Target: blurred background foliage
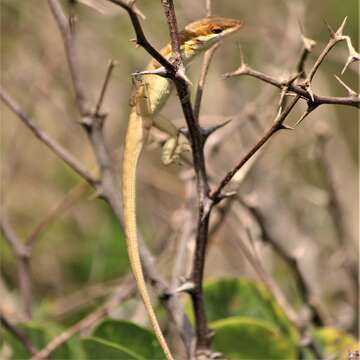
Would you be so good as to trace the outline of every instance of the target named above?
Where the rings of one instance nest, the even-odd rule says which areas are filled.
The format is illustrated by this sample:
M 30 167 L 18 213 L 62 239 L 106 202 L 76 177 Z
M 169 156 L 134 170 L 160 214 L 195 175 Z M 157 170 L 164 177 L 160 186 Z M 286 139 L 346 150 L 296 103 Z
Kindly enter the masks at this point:
M 323 106 L 307 118 L 295 132 L 281 134 L 273 138 L 240 189 L 243 194 L 255 193 L 260 199 L 273 234 L 284 246 L 300 255 L 301 266 L 329 325 L 336 325 L 354 334 L 354 320 L 356 316 L 356 297 L 341 257 L 350 252 L 356 257 L 358 236 L 358 132 L 357 110 L 339 106 Z M 80 319 L 112 291 L 129 270 L 123 234 L 107 205 L 95 198 L 89 189 L 72 190 L 82 180 L 38 141 L 8 109 L 1 105 L 1 201 L 18 236 L 24 240 L 34 234 L 34 246 L 31 259 L 33 302 L 33 319 L 69 325 Z M 90 168 L 94 158 L 84 133 L 78 123 L 79 118 L 73 97 L 73 91 L 60 37 L 45 0 L 28 1 L 1 0 L 1 80 L 4 87 L 41 126 Z M 335 1 L 272 0 L 226 1 L 213 0 L 213 13 L 245 20 L 245 27 L 235 39 L 240 42 L 247 62 L 256 69 L 278 77 L 293 74 L 302 48 L 301 32 L 318 42 L 306 67 L 311 65 L 330 37 L 324 19 L 335 29 L 348 16 L 345 33 L 351 36 L 354 46 L 358 46 L 359 12 L 357 0 Z M 93 99 L 97 98 L 110 58 L 118 61 L 105 100 L 104 109 L 107 113 L 106 134 L 117 167 L 122 163 L 118 154 L 122 144 L 128 116 L 132 72 L 143 69 L 149 58 L 143 49 L 135 47 L 131 40 L 134 36 L 127 14 L 103 1 L 107 14 L 100 14 L 87 6 L 61 1 L 65 9 L 76 16 L 75 29 L 80 56 L 81 70 Z M 258 119 L 260 129 L 268 125 L 276 112 L 277 90 L 270 90 L 270 95 L 263 95 L 263 89 L 270 87 L 252 78 L 222 79 L 221 75 L 237 68 L 240 61 L 239 51 L 234 40 L 229 40 L 218 50 L 212 63 L 206 86 L 201 116 L 203 124 L 213 124 L 225 119 L 244 123 L 240 130 L 229 135 L 216 154 L 209 161 L 218 180 L 259 136 L 248 120 L 252 116 Z M 159 266 L 169 276 L 175 247 L 172 235 L 176 222 L 176 215 L 184 200 L 184 187 L 180 175 L 184 168 L 174 165 L 165 168 L 159 161 L 160 148 L 150 145 L 141 162 L 139 173 L 139 222 L 145 238 L 156 255 L 160 253 Z M 212 237 L 206 271 L 209 276 L 244 275 L 255 278 L 254 272 L 234 245 L 239 234 L 233 218 Z M 24 320 L 18 286 L 16 259 L 5 241 L 0 238 L 2 309 L 14 322 Z M 341 42 L 328 56 L 316 76 L 314 86 L 315 92 L 326 95 L 346 96 L 345 90 L 334 78 L 334 74 L 339 74 L 347 57 L 347 47 Z M 329 196 L 326 186 L 326 175 L 317 154 L 320 134 L 326 132 L 326 149 L 334 170 L 343 219 L 346 225 L 345 238 L 339 240 L 329 206 Z M 149 40 L 158 49 L 168 42 L 168 33 L 160 1 L 138 0 L 138 5 L 147 17 L 142 23 Z M 262 246 L 264 264 L 284 290 L 290 302 L 300 309 L 301 300 L 288 268 L 268 247 Z M 179 27 L 205 15 L 204 1 L 175 1 Z M 178 100 L 173 95 L 162 113 L 180 126 L 183 122 Z M 352 64 L 341 78 L 354 90 L 359 91 L 356 64 Z M 199 76 L 200 58 L 189 68 L 189 76 L 195 85 Z M 47 217 L 60 203 L 65 206 L 52 220 Z M 144 321 L 145 317 L 129 312 L 128 318 Z M 248 106 L 261 103 L 257 110 L 249 115 Z M 301 105 L 289 122 L 296 121 L 301 109 Z M 37 225 L 45 221 L 41 231 L 34 233 Z

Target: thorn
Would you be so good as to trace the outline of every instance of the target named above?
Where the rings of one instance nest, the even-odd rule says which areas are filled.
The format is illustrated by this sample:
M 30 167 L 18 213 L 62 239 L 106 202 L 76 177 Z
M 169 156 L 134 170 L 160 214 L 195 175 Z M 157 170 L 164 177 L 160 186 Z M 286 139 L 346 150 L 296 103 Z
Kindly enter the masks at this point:
M 140 46 L 138 43 L 136 38 L 132 38 L 128 40 L 133 43 L 134 43 L 136 48 L 139 48 Z
M 282 105 L 280 105 L 277 112 L 276 116 L 274 120 L 274 123 L 276 123 L 280 117 L 282 113 L 283 109 L 282 110 Z
M 208 217 L 211 210 L 214 204 L 214 202 L 211 198 L 207 197 L 203 200 L 204 203 L 202 216 L 201 218 L 201 222 L 203 222 L 204 221 L 206 217 Z
M 211 358 L 212 359 L 216 360 L 219 359 L 224 359 L 224 355 L 220 352 L 214 352 L 210 354 Z
M 222 78 L 225 79 L 230 77 L 239 76 L 247 74 L 249 69 L 247 65 L 243 63 L 243 64 L 239 65 L 241 66 L 233 72 L 226 73 L 222 75 Z
M 360 56 L 349 55 L 349 57 L 348 57 L 346 62 L 341 72 L 341 75 L 343 75 L 350 64 L 356 61 L 359 61 L 360 60 Z
M 280 127 L 280 129 L 287 130 L 295 130 L 295 127 L 292 127 L 286 124 L 281 124 Z
M 190 140 L 189 133 L 189 131 L 187 127 L 181 127 L 183 128 L 179 128 L 178 131 L 181 134 L 186 137 L 186 139 Z
M 302 23 L 300 18 L 297 17 L 297 21 L 301 35 L 304 36 L 304 31 L 305 33 L 304 28 L 303 23 Z
M 285 98 L 286 94 L 288 90 L 288 87 L 287 86 L 283 86 L 281 91 L 279 100 L 278 105 L 278 110 L 281 114 L 282 111 Z
M 206 336 L 206 338 L 210 340 L 211 339 L 215 336 L 215 331 L 211 329 L 208 329 Z
M 214 200 L 214 204 L 218 204 L 219 203 L 223 200 L 227 198 L 229 198 L 233 197 L 237 195 L 237 191 L 229 191 L 227 192 L 222 192 L 218 194 L 216 194 L 215 198 L 213 195 L 212 198 L 213 202 Z
M 241 46 L 240 42 L 237 43 L 238 47 L 240 56 L 240 65 L 246 64 L 245 63 L 245 59 L 244 54 L 242 50 L 242 46 Z
M 287 83 L 287 85 L 289 85 L 294 84 L 292 83 L 302 75 L 300 74 L 302 73 L 298 72 L 291 77 L 289 79 Z
M 129 0 L 129 5 L 136 14 L 143 20 L 147 19 L 146 18 L 146 17 L 141 11 L 135 4 L 136 0 L 131 0 L 130 2 Z
M 167 71 L 164 67 L 160 67 L 160 68 L 153 70 L 148 70 L 136 72 L 132 73 L 131 76 L 135 77 L 145 75 L 156 75 L 164 77 L 168 77 L 168 73 Z
M 222 195 L 223 199 L 228 198 L 229 198 L 233 197 L 237 195 L 237 191 L 230 191 L 228 192 L 222 193 Z
M 229 124 L 232 120 L 233 119 L 229 119 L 229 120 L 223 122 L 217 125 L 206 128 L 201 128 L 201 132 L 205 139 L 206 139 L 212 134 L 216 131 L 224 127 Z
M 324 19 L 324 21 L 326 25 L 329 32 L 331 38 L 335 38 L 335 32 L 327 21 Z
M 307 91 L 309 94 L 312 102 L 314 102 L 314 96 L 311 85 L 309 83 L 308 89 L 307 87 Z
M 89 131 L 89 129 L 90 131 L 93 124 L 93 120 L 91 116 L 83 116 L 80 120 L 79 122 L 83 127 Z
M 183 292 L 190 293 L 195 287 L 195 286 L 194 282 L 188 280 L 175 289 L 171 290 L 169 293 L 172 295 L 178 294 Z
M 354 97 L 359 97 L 359 94 L 358 94 L 347 85 L 336 75 L 334 75 L 334 76 L 339 83 L 346 89 L 349 95 L 349 96 Z
M 176 77 L 181 79 L 185 81 L 187 84 L 188 85 L 192 87 L 193 85 L 193 84 L 189 78 L 187 76 L 185 72 L 185 69 L 181 68 L 180 67 L 176 73 Z
M 351 63 L 355 61 L 359 61 L 360 59 L 360 53 L 358 53 L 355 49 L 352 44 L 351 38 L 348 36 L 343 36 L 342 35 L 341 40 L 345 40 L 348 48 L 349 54 L 345 65 L 341 72 L 341 74 L 343 74 Z
M 302 34 L 302 39 L 305 49 L 309 52 L 311 52 L 313 48 L 316 44 L 316 43 L 317 42 L 312 39 L 308 38 L 303 35 Z
M 300 85 L 309 95 L 311 99 L 312 102 L 314 102 L 314 95 L 312 89 L 311 83 L 308 79 L 306 80 L 301 84 Z
M 298 24 L 300 29 L 301 36 L 304 46 L 305 50 L 306 49 L 309 53 L 315 45 L 316 43 L 315 41 L 311 39 L 306 37 L 304 34 L 305 33 L 303 25 L 300 20 L 301 19 L 296 19 L 298 20 Z
M 278 104 L 278 108 L 279 110 L 277 116 L 282 112 L 284 103 L 285 97 L 289 95 L 288 90 L 289 85 L 293 84 L 293 82 L 301 76 L 301 72 L 299 72 L 295 74 L 289 77 L 290 78 L 282 82 L 282 87 Z
M 347 20 L 347 16 L 346 15 L 340 26 L 337 30 L 336 33 L 337 36 L 341 36 L 343 35 L 343 31 Z
M 239 49 L 240 55 L 240 65 L 237 70 L 236 70 L 232 72 L 226 73 L 222 75 L 222 78 L 226 79 L 227 78 L 235 76 L 239 76 L 244 74 L 248 71 L 248 67 L 245 62 L 244 54 L 243 53 L 242 48 L 239 42 L 237 44 Z
M 293 128 L 293 129 L 297 128 L 304 119 L 313 111 L 320 105 L 308 101 L 308 106 L 304 113 L 302 115 L 299 119 L 295 124 Z

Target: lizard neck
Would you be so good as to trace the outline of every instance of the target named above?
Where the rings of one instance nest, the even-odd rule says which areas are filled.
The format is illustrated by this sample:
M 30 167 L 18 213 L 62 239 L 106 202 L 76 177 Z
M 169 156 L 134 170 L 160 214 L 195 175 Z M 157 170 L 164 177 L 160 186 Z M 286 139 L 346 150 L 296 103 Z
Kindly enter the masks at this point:
M 147 95 L 149 98 L 150 109 L 152 114 L 154 114 L 160 110 L 167 100 L 170 93 L 172 89 L 172 82 L 170 79 L 166 78 L 156 75 L 146 75 L 142 77 L 147 89 Z M 192 47 L 189 41 L 181 47 L 184 64 L 187 65 L 199 54 L 203 52 Z M 171 53 L 171 45 L 169 44 L 161 50 L 161 54 L 169 60 Z M 155 59 L 151 60 L 146 69 L 149 70 L 155 70 L 161 66 Z

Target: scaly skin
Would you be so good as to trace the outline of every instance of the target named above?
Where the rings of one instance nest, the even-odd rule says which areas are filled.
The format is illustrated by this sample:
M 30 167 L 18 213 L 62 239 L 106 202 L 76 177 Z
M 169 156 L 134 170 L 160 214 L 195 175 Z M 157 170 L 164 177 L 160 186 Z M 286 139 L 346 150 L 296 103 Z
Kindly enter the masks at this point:
M 136 211 L 136 175 L 137 163 L 153 121 L 156 127 L 156 121 L 154 117 L 166 101 L 171 91 L 171 81 L 156 75 L 144 75 L 140 84 L 135 89 L 133 97 L 133 108 L 130 114 L 125 144 L 122 173 L 122 192 L 124 212 L 124 220 L 128 254 L 130 263 L 139 292 L 158 340 L 168 360 L 174 360 L 162 332 L 153 309 L 144 279 L 139 252 L 137 234 Z M 185 28 L 179 35 L 183 59 L 187 65 L 194 57 L 225 37 L 239 30 L 242 25 L 241 21 L 219 17 L 208 17 L 192 23 Z M 164 57 L 170 58 L 171 46 L 167 45 L 161 52 Z M 154 59 L 148 66 L 146 70 L 154 70 L 160 66 Z

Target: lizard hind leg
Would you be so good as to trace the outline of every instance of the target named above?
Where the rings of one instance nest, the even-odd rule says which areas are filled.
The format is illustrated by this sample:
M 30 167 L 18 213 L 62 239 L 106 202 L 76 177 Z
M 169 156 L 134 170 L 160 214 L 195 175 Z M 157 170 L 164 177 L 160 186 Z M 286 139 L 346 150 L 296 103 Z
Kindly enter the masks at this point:
M 163 116 L 158 114 L 153 120 L 153 125 L 162 132 L 167 134 L 168 136 L 162 148 L 161 160 L 164 165 L 169 165 L 173 163 L 181 164 L 180 159 L 183 152 L 190 150 L 187 144 L 180 141 L 181 133 L 180 131 L 170 120 Z
M 181 143 L 179 139 L 180 135 L 179 131 L 178 134 L 174 137 L 169 137 L 165 142 L 162 149 L 161 159 L 163 164 L 165 165 L 169 165 L 173 163 L 178 164 L 176 165 L 181 165 L 181 156 L 185 151 L 189 151 L 189 146 L 185 143 Z

